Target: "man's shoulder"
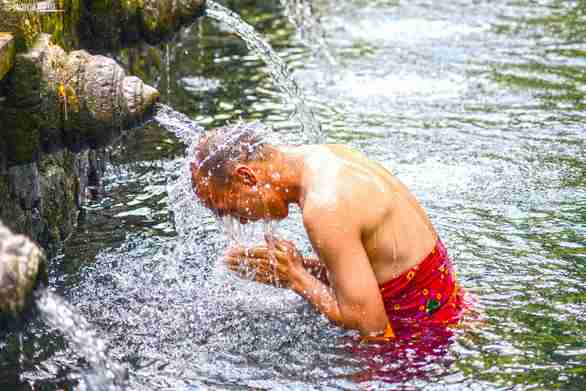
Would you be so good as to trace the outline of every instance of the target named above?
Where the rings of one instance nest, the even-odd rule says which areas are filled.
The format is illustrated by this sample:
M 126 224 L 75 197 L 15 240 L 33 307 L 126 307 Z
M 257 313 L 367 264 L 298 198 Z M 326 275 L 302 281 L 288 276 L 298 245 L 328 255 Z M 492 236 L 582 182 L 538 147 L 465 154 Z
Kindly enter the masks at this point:
M 319 194 L 307 195 L 303 206 L 302 213 L 303 221 L 305 225 L 310 225 L 318 223 L 321 221 L 328 220 L 336 217 L 336 209 L 338 204 L 338 200 L 331 199 L 328 201 L 321 199 Z
M 322 232 L 330 229 L 345 230 L 352 230 L 352 226 L 360 229 L 361 223 L 360 212 L 357 207 L 351 207 L 347 201 L 341 198 L 332 195 L 322 198 L 318 195 L 307 198 L 303 208 L 303 222 L 306 229 L 316 230 Z

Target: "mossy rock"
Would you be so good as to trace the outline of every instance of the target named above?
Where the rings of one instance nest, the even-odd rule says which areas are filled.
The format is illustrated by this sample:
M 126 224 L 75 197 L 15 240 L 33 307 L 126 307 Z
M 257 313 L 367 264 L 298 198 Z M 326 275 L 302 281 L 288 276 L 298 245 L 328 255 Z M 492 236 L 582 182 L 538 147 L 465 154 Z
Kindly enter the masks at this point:
M 8 156 L 8 165 L 14 165 L 37 160 L 41 152 L 66 147 L 78 151 L 89 145 L 101 145 L 110 141 L 115 134 L 141 120 L 158 99 L 159 92 L 135 77 L 127 76 L 123 68 L 112 59 L 98 55 L 91 55 L 85 51 L 76 51 L 69 54 L 53 43 L 48 35 L 42 34 L 33 49 L 16 55 L 16 66 L 4 83 L 4 92 L 6 99 L 0 112 L 0 121 L 7 126 L 0 137 Z
M 12 34 L 4 33 L 0 32 L 0 82 L 12 68 L 14 64 L 15 52 L 15 43 Z
M 40 283 L 46 284 L 47 278 L 45 264 L 45 256 L 43 252 L 36 244 L 26 237 L 21 235 L 16 235 L 3 225 L 0 220 L 0 314 L 10 314 L 13 316 L 17 316 L 29 307 L 31 302 L 33 291 Z
M 78 174 L 76 170 L 76 158 L 74 154 L 65 150 L 60 152 L 44 156 L 38 163 L 40 186 L 39 198 L 42 204 L 40 210 L 40 229 L 32 234 L 41 242 L 55 248 L 72 233 L 77 221 L 79 206 L 78 200 L 80 187 Z
M 0 119 L 3 128 L 0 137 L 0 143 L 4 144 L 4 148 L 6 152 L 6 165 L 11 165 L 37 160 L 41 153 L 41 144 L 38 115 L 34 111 L 28 112 L 8 107 L 3 109 L 0 115 Z
M 202 15 L 206 0 L 94 0 L 86 3 L 80 27 L 83 46 L 99 52 L 105 52 L 116 51 L 133 45 L 144 40 L 154 45 L 168 38 L 184 24 Z
M 86 150 L 76 153 L 66 150 L 44 155 L 36 162 L 10 167 L 5 174 L 0 174 L 0 218 L 13 231 L 30 236 L 52 254 L 59 249 L 61 244 L 74 230 L 77 223 L 80 207 L 84 203 L 88 186 L 97 186 L 105 169 L 103 164 L 106 154 L 105 150 Z

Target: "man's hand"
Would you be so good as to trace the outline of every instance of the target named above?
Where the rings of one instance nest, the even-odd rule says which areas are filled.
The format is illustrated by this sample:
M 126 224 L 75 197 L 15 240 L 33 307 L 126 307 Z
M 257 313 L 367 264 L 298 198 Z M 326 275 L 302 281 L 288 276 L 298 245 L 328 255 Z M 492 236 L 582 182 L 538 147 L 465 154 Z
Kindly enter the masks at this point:
M 266 236 L 267 245 L 250 248 L 235 247 L 228 250 L 226 254 L 226 260 L 229 268 L 240 276 L 246 279 L 252 279 L 258 282 L 279 287 L 292 287 L 299 279 L 302 273 L 306 273 L 305 269 L 303 265 L 304 261 L 303 257 L 292 242 L 284 240 L 280 240 L 273 237 Z

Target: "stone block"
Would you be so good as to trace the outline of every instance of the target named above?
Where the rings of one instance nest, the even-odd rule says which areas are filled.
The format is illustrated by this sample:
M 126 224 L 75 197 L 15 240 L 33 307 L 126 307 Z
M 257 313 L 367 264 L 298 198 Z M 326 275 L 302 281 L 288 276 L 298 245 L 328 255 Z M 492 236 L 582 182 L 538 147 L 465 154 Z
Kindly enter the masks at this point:
M 12 68 L 14 64 L 15 52 L 15 47 L 13 35 L 9 33 L 4 33 L 0 32 L 0 82 L 4 77 Z

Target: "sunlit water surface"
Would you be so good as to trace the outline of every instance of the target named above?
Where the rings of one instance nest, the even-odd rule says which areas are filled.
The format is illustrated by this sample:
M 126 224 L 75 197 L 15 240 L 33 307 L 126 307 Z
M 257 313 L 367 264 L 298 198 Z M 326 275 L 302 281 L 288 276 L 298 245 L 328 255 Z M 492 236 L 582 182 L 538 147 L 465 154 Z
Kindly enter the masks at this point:
M 352 333 L 334 327 L 295 294 L 243 281 L 229 274 L 220 257 L 229 239 L 210 213 L 198 206 L 190 189 L 183 142 L 154 122 L 134 131 L 112 149 L 112 161 L 99 198 L 86 206 L 78 231 L 52 261 L 52 286 L 83 314 L 108 345 L 108 358 L 128 368 L 129 390 L 264 389 L 582 389 L 586 379 L 586 119 L 586 4 L 581 1 L 341 1 L 318 1 L 311 14 L 319 18 L 332 61 L 326 61 L 294 29 L 277 0 L 242 6 L 238 11 L 264 35 L 292 69 L 330 142 L 349 144 L 384 164 L 416 194 L 437 226 L 453 258 L 461 284 L 475 296 L 482 321 L 456 331 L 446 346 L 424 357 L 414 348 L 388 362 L 379 351 L 368 358 L 352 353 Z M 162 65 L 138 70 L 163 92 L 163 102 L 186 115 L 177 127 L 196 138 L 201 130 L 241 119 L 262 121 L 282 133 L 298 126 L 260 59 L 249 52 L 243 42 L 215 22 L 204 19 L 183 32 L 163 51 L 167 56 Z M 89 370 L 82 354 L 39 321 L 24 332 L 22 355 L 13 352 L 14 341 L 2 346 L 1 368 L 22 367 L 18 389 L 52 390 L 75 385 Z M 307 254 L 311 250 L 295 209 L 289 219 L 275 227 L 279 236 L 295 240 Z M 263 226 L 251 238 L 262 237 Z

